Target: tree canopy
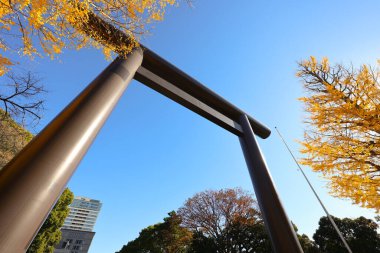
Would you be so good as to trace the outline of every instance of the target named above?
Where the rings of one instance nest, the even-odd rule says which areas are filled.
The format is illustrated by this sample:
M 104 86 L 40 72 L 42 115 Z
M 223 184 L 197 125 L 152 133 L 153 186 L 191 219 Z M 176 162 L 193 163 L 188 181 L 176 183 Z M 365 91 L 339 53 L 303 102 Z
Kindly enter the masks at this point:
M 164 222 L 155 224 L 144 229 L 140 232 L 139 237 L 125 245 L 123 247 L 118 253 L 185 253 L 192 238 L 192 233 L 188 230 L 180 226 L 181 222 L 181 218 L 176 214 L 177 213 L 173 211 L 168 214 L 168 217 L 164 218 Z
M 229 225 L 235 222 L 248 223 L 254 223 L 260 216 L 256 202 L 250 194 L 238 188 L 234 189 L 224 189 L 216 191 L 211 190 L 207 190 L 196 194 L 187 200 L 183 206 L 178 210 L 178 214 L 182 217 L 183 225 L 193 231 L 200 231 L 211 237 L 216 238 L 220 237 L 224 229 Z
M 380 253 L 380 236 L 377 232 L 378 225 L 372 220 L 361 217 L 355 219 L 345 218 L 341 219 L 334 217 L 333 218 L 353 252 L 358 253 Z M 318 228 L 313 236 L 313 238 L 322 253 L 327 253 L 331 252 L 338 253 L 346 253 L 347 251 L 327 217 L 321 217 Z
M 0 17 L 0 31 L 2 39 L 0 42 L 0 75 L 3 75 L 11 65 L 16 64 L 12 54 L 20 55 L 35 56 L 46 55 L 52 58 L 56 55 L 61 53 L 63 48 L 67 47 L 79 49 L 88 46 L 93 46 L 97 48 L 102 48 L 106 56 L 110 55 L 111 51 L 128 51 L 131 45 L 127 45 L 123 44 L 110 46 L 110 45 L 98 40 L 99 32 L 92 29 L 88 29 L 88 25 L 94 16 L 98 17 L 131 37 L 131 41 L 135 41 L 136 37 L 142 34 L 146 31 L 146 25 L 154 20 L 162 20 L 166 6 L 175 4 L 175 0 L 131 0 L 127 1 L 123 0 L 116 1 L 106 0 L 51 0 L 47 1 L 31 0 L 23 0 L 7 1 L 1 0 Z M 109 39 L 113 36 L 110 31 L 104 30 L 102 32 L 108 35 Z M 100 30 L 106 27 L 99 27 Z
M 323 173 L 325 177 L 329 179 L 329 186 L 333 195 L 344 198 L 349 198 L 356 204 L 380 211 L 380 114 L 380 98 L 379 71 L 366 65 L 362 65 L 359 69 L 349 68 L 340 65 L 330 66 L 327 58 L 323 58 L 320 63 L 312 56 L 310 60 L 302 61 L 299 65 L 299 70 L 297 74 L 302 80 L 308 96 L 301 98 L 305 105 L 305 109 L 308 114 L 308 118 L 306 122 L 309 126 L 305 131 L 304 140 L 301 142 L 303 146 L 301 152 L 308 155 L 300 162 L 311 167 L 314 171 Z
M 225 189 L 216 191 L 210 190 L 204 191 L 196 194 L 187 200 L 183 206 L 178 210 L 178 215 L 174 212 L 169 213 L 169 217 L 165 218 L 163 223 L 159 223 L 141 230 L 139 237 L 125 245 L 118 253 L 164 253 L 171 252 L 194 253 L 272 253 L 271 242 L 260 214 L 257 209 L 256 202 L 250 194 L 238 188 L 236 189 Z M 301 235 L 297 234 L 305 253 L 320 253 L 314 242 L 308 238 L 305 234 Z
M 10 1 L 0 0 L 0 85 L 1 89 L 0 96 L 0 106 L 15 119 L 19 117 L 23 124 L 27 115 L 32 122 L 39 119 L 43 101 L 39 97 L 44 89 L 36 75 L 29 72 L 24 73 L 14 66 L 19 64 L 21 57 L 26 56 L 31 58 L 47 56 L 53 59 L 66 48 L 79 49 L 86 47 L 91 47 L 102 49 L 106 58 L 110 59 L 115 54 L 125 57 L 138 43 L 139 37 L 149 30 L 148 24 L 157 20 L 162 20 L 167 6 L 174 5 L 175 0 L 120 0 L 116 1 L 108 0 L 50 0 L 46 1 L 34 0 L 20 0 Z
M 182 225 L 192 231 L 194 235 L 188 253 L 214 252 L 223 253 L 239 253 L 252 252 L 271 253 L 272 249 L 271 242 L 256 202 L 252 195 L 245 191 L 239 188 L 233 189 L 224 189 L 215 191 L 211 190 L 207 190 L 196 194 L 187 200 L 183 206 L 179 208 L 178 213 L 182 218 Z M 305 235 L 299 235 L 297 234 L 305 253 L 314 253 L 316 249 L 315 244 Z

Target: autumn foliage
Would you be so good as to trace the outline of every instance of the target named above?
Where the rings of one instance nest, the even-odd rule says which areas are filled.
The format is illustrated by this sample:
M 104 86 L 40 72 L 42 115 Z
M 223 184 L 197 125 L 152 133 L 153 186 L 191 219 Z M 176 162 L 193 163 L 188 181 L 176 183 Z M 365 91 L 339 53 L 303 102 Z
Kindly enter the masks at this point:
M 300 63 L 297 75 L 303 79 L 303 83 L 308 96 L 301 98 L 305 105 L 305 109 L 308 114 L 307 122 L 309 126 L 305 131 L 304 139 L 301 143 L 303 147 L 301 152 L 307 155 L 302 161 L 303 165 L 308 165 L 316 172 L 321 172 L 329 181 L 329 186 L 333 195 L 344 198 L 349 198 L 356 204 L 380 211 L 380 98 L 379 71 L 366 65 L 362 65 L 359 69 L 350 68 L 340 65 L 330 66 L 328 59 L 324 58 L 319 62 L 312 56 L 310 59 Z
M 178 213 L 181 216 L 183 225 L 193 231 L 200 231 L 208 236 L 216 239 L 221 237 L 225 229 L 230 225 L 236 223 L 249 224 L 253 224 L 261 219 L 257 204 L 250 194 L 239 188 L 235 189 L 224 189 L 216 191 L 208 190 L 198 193 L 186 201 L 183 207 L 179 208 Z
M 0 108 L 0 169 L 6 165 L 33 137 L 33 135 L 28 131 L 19 125 L 7 114 Z
M 11 66 L 17 63 L 16 58 L 20 55 L 26 55 L 32 57 L 46 55 L 53 57 L 61 53 L 63 48 L 76 48 L 91 47 L 102 48 L 106 56 L 110 56 L 112 51 L 125 52 L 131 49 L 138 36 L 146 32 L 146 25 L 154 20 L 162 20 L 166 6 L 174 4 L 175 0 L 53 0 L 0 0 L 0 31 L 1 35 L 0 46 L 0 76 L 7 72 Z M 99 32 L 87 26 L 92 17 L 99 18 L 124 33 L 130 36 L 132 42 L 128 44 L 107 44 L 104 40 L 98 40 Z M 113 35 L 110 30 L 103 30 L 102 33 Z

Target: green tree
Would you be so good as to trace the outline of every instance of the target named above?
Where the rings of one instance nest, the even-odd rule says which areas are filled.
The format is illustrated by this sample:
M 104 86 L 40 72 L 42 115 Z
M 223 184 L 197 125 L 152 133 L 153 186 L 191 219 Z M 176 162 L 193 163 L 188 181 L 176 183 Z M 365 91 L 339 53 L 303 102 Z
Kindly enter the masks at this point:
M 227 226 L 225 230 L 224 230 L 222 243 L 219 244 L 223 245 L 221 251 L 222 252 L 237 253 L 250 252 L 271 253 L 272 251 L 271 243 L 263 222 L 262 220 L 257 220 L 256 222 L 252 223 L 235 222 Z
M 257 252 L 264 253 L 269 253 L 273 252 L 272 249 L 270 239 L 268 235 L 263 221 L 258 221 L 252 224 L 243 223 L 239 222 L 235 222 L 226 227 L 223 231 L 218 243 L 212 238 L 206 236 L 201 232 L 194 233 L 193 239 L 190 247 L 188 253 L 212 253 L 219 252 L 238 253 L 249 252 L 253 253 Z M 321 253 L 314 241 L 310 240 L 308 236 L 304 234 L 301 235 L 297 233 L 298 238 L 305 253 Z M 298 230 L 296 226 L 294 226 L 296 231 Z
M 69 213 L 69 209 L 68 207 L 71 203 L 74 197 L 72 192 L 67 188 L 66 188 L 60 197 L 52 210 L 37 234 L 32 243 L 26 253 L 52 253 L 56 244 L 58 244 L 61 239 L 61 228 L 63 224 L 65 219 Z
M 189 247 L 188 253 L 213 253 L 217 252 L 217 245 L 214 239 L 206 236 L 200 231 L 197 231 L 193 233 L 193 237 L 191 243 Z
M 181 226 L 182 219 L 177 214 L 173 211 L 168 214 L 168 217 L 164 218 L 164 222 L 155 224 L 144 229 L 140 232 L 139 237 L 125 245 L 123 247 L 118 253 L 185 253 L 191 241 L 192 237 L 192 233 L 187 229 Z
M 178 214 L 174 212 L 169 213 L 169 217 L 165 218 L 163 223 L 159 223 L 144 229 L 140 232 L 139 237 L 125 245 L 118 253 L 212 253 L 244 253 L 251 252 L 272 253 L 271 243 L 262 218 L 255 201 L 250 194 L 240 189 L 224 189 L 217 191 L 208 190 L 196 194 L 187 200 L 184 206 L 179 209 Z M 305 253 L 320 253 L 315 243 L 304 234 L 298 236 Z
M 301 234 L 297 234 L 298 239 L 304 252 L 305 253 L 319 253 L 321 252 L 315 242 L 313 241 L 305 234 L 299 235 Z
M 310 239 L 306 234 L 302 234 L 302 235 L 298 233 L 298 227 L 293 223 L 292 222 L 295 231 L 297 234 L 298 239 L 304 252 L 305 253 L 320 253 L 320 251 L 318 247 L 314 241 L 310 240 Z
M 354 219 L 345 218 L 341 219 L 334 217 L 333 218 L 353 252 L 358 253 L 380 253 L 380 237 L 377 231 L 378 225 L 372 220 L 361 217 Z M 313 236 L 314 241 L 318 246 L 322 253 L 327 253 L 331 252 L 338 253 L 346 253 L 347 251 L 327 217 L 322 217 L 319 222 L 319 227 Z

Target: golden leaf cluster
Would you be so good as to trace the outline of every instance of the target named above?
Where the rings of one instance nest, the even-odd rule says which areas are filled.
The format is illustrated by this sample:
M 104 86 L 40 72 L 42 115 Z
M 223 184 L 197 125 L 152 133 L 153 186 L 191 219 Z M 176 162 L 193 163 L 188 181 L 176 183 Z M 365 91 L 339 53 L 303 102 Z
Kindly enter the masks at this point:
M 323 173 L 325 177 L 329 179 L 329 185 L 331 192 L 334 196 L 351 199 L 355 204 L 380 211 L 380 87 L 379 83 L 380 71 L 364 64 L 359 69 L 349 68 L 340 65 L 330 66 L 327 58 L 323 58 L 319 63 L 314 56 L 309 59 L 299 63 L 298 77 L 302 78 L 304 87 L 309 95 L 299 99 L 304 102 L 308 118 L 306 122 L 309 126 L 305 131 L 304 139 L 301 143 L 303 147 L 301 152 L 307 155 L 300 163 L 310 166 L 314 171 Z
M 107 57 L 111 57 L 112 52 L 123 52 L 127 54 L 137 43 L 135 39 L 146 31 L 146 25 L 155 20 L 162 20 L 167 5 L 173 5 L 176 0 L 11 0 L 0 0 L 0 75 L 4 75 L 12 65 L 17 63 L 14 55 L 38 56 L 47 55 L 52 58 L 56 55 L 61 53 L 64 48 L 75 48 L 92 47 L 101 48 Z M 129 36 L 131 40 L 129 44 L 123 44 L 107 43 L 105 37 L 113 35 L 111 30 L 102 30 L 102 40 L 98 40 L 99 31 L 87 25 L 90 20 L 94 15 Z

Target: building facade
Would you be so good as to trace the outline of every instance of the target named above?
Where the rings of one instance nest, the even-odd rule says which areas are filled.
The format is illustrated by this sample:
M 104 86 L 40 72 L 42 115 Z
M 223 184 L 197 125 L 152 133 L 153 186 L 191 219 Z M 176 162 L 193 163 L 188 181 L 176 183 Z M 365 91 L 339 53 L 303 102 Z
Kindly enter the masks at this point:
M 62 238 L 60 242 L 56 247 L 54 253 L 87 253 L 91 244 L 93 238 L 95 234 L 95 232 L 83 231 L 67 229 L 61 229 L 62 234 Z
M 91 244 L 93 238 L 95 234 L 93 230 L 95 224 L 102 205 L 101 201 L 83 197 L 74 197 L 73 203 L 69 206 L 70 210 L 69 214 L 65 220 L 63 227 L 61 229 L 62 234 L 62 238 L 60 242 L 56 247 L 54 253 L 87 253 Z
M 62 228 L 67 229 L 77 230 L 84 231 L 93 231 L 94 226 L 102 205 L 100 201 L 84 197 L 75 197 L 70 207 L 70 212 L 64 223 Z

